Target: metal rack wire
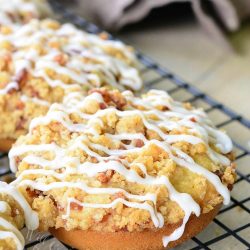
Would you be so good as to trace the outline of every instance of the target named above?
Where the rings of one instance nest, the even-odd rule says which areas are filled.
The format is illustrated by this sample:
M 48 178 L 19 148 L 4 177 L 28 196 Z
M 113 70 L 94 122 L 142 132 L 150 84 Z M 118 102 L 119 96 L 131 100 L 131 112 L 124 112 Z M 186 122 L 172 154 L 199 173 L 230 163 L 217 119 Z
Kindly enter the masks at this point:
M 208 231 L 206 237 L 198 236 L 193 238 L 187 243 L 187 247 L 182 247 L 179 249 L 190 249 L 194 250 L 205 249 L 217 249 L 221 242 L 229 240 L 238 247 L 230 249 L 250 249 L 250 195 L 248 191 L 250 191 L 250 170 L 246 165 L 237 170 L 238 178 L 235 185 L 241 187 L 244 182 L 244 188 L 246 193 L 243 198 L 239 195 L 232 194 L 230 205 L 222 209 L 216 219 L 214 219 L 212 229 L 219 231 L 219 235 L 211 236 Z M 183 80 L 175 74 L 162 67 L 156 62 L 142 53 L 138 51 L 136 53 L 141 65 L 141 73 L 145 80 L 151 78 L 145 82 L 145 89 L 155 88 L 167 90 L 171 95 L 179 94 L 180 97 L 187 96 L 188 98 L 180 101 L 185 101 L 196 104 L 203 107 L 208 114 L 216 112 L 225 119 L 216 125 L 220 128 L 225 128 L 234 123 L 238 124 L 240 128 L 246 130 L 250 141 L 250 135 L 249 131 L 250 125 L 250 121 L 214 99 Z M 95 25 L 76 15 L 68 10 L 57 1 L 49 1 L 57 14 L 58 13 L 62 21 L 68 21 L 76 25 L 82 29 L 91 33 L 97 34 L 104 31 Z M 250 164 L 250 150 L 235 138 L 233 142 L 236 150 L 236 162 L 241 161 Z M 248 219 L 243 220 L 240 225 L 228 225 L 223 218 L 224 214 L 230 213 L 236 209 L 240 209 L 241 213 L 244 213 Z M 31 249 L 39 244 L 52 240 L 57 241 L 50 235 L 45 235 L 30 241 L 25 247 L 25 249 Z M 6 162 L 6 154 L 0 154 L 0 180 L 11 174 Z M 73 249 L 58 242 L 58 244 L 55 249 Z M 110 39 L 115 39 L 113 36 L 107 33 Z M 41 249 L 46 249 L 42 247 Z

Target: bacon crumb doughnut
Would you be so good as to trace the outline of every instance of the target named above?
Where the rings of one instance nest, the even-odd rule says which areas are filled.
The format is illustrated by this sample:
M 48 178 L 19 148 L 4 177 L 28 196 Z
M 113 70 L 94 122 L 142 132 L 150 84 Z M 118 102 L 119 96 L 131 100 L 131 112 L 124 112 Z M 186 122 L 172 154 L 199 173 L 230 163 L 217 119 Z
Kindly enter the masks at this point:
M 9 153 L 11 170 L 16 172 L 17 179 L 13 183 L 25 197 L 33 209 L 38 213 L 40 230 L 49 230 L 62 241 L 81 249 L 157 249 L 173 246 L 195 235 L 213 219 L 222 203 L 228 204 L 230 200 L 230 190 L 235 180 L 235 167 L 232 154 L 232 142 L 225 133 L 216 129 L 202 110 L 193 108 L 190 104 L 175 102 L 165 91 L 151 90 L 141 97 L 135 97 L 131 91 L 109 90 L 102 88 L 90 91 L 87 97 L 83 98 L 80 93 L 72 93 L 65 97 L 63 104 L 53 104 L 46 115 L 35 119 L 31 122 L 28 135 L 20 137 Z
M 32 211 L 29 205 L 22 195 L 18 191 L 15 187 L 3 182 L 0 182 L 0 250 L 23 250 L 24 246 L 24 240 L 23 236 L 19 230 L 23 228 L 26 220 L 27 227 L 32 230 L 36 229 L 38 226 L 38 218 L 36 212 Z
M 27 132 L 30 121 L 35 117 L 46 114 L 48 109 L 51 104 L 56 102 L 60 103 L 67 94 L 73 91 L 79 91 L 85 94 L 90 89 L 102 86 L 110 86 L 122 89 L 132 89 L 136 91 L 140 89 L 142 84 L 138 71 L 134 66 L 136 65 L 136 58 L 131 48 L 117 41 L 109 41 L 103 36 L 92 35 L 79 30 L 71 24 L 66 24 L 60 25 L 58 22 L 50 20 L 33 20 L 22 26 L 14 24 L 4 25 L 0 25 L 0 144 L 0 148 L 8 150 L 9 148 L 5 140 L 15 141 L 21 135 Z

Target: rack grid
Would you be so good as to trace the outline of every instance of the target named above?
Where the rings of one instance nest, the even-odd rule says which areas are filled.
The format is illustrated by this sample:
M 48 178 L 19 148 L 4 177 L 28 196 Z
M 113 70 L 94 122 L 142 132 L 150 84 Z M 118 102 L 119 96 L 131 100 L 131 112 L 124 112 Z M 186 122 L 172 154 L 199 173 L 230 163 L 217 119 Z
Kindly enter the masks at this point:
M 202 233 L 175 249 L 190 249 L 194 250 L 207 249 L 250 249 L 250 167 L 247 165 L 250 164 L 250 121 L 232 110 L 223 104 L 218 102 L 214 99 L 180 78 L 179 76 L 161 66 L 154 60 L 140 52 L 136 51 L 140 66 L 141 75 L 145 81 L 144 90 L 152 88 L 167 90 L 177 100 L 189 102 L 195 105 L 203 107 L 209 115 L 214 113 L 219 120 L 217 127 L 228 130 L 232 126 L 231 130 L 234 131 L 231 135 L 235 147 L 237 168 L 237 178 L 231 198 L 231 203 L 220 210 L 219 214 L 207 228 Z M 50 0 L 51 5 L 54 10 L 59 16 L 60 21 L 64 22 L 67 21 L 74 24 L 85 31 L 95 34 L 103 33 L 104 31 L 92 23 L 89 22 L 65 8 L 59 1 L 55 1 Z M 24 233 L 26 236 L 27 243 L 24 249 L 73 249 L 68 246 L 64 245 L 48 234 L 32 234 L 24 229 Z M 8 167 L 7 154 L 0 154 L 0 179 L 5 179 L 12 175 Z M 105 32 L 110 39 L 118 40 L 110 34 Z M 243 144 L 241 137 L 248 140 L 248 147 L 246 140 Z M 232 135 L 237 131 L 236 136 Z

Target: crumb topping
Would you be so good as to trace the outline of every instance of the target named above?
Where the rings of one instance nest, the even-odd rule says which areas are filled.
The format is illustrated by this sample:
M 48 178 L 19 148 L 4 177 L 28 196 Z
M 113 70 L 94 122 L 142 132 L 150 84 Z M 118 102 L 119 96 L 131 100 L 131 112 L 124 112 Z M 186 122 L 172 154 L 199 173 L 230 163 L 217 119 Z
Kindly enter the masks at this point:
M 161 228 L 165 224 L 183 223 L 173 234 L 163 239 L 165 246 L 170 241 L 180 237 L 191 214 L 207 213 L 217 205 L 223 202 L 228 203 L 230 198 L 228 189 L 235 179 L 235 168 L 228 155 L 232 150 L 232 142 L 225 133 L 216 129 L 203 111 L 173 100 L 167 93 L 162 91 L 152 90 L 141 97 L 135 97 L 131 91 L 122 92 L 102 88 L 90 91 L 87 97 L 83 98 L 80 93 L 72 93 L 64 99 L 64 104 L 53 104 L 46 116 L 34 119 L 31 123 L 28 135 L 20 137 L 16 144 L 9 153 L 12 171 L 17 171 L 17 179 L 15 183 L 34 209 L 38 213 L 40 221 L 40 229 L 45 230 L 50 227 L 72 229 L 92 230 L 113 232 L 121 230 L 138 231 L 149 229 Z
M 45 20 L 33 20 L 24 25 L 12 24 L 1 25 L 0 30 L 0 113 L 1 111 L 0 123 L 3 124 L 0 128 L 0 138 L 16 139 L 20 135 L 25 133 L 32 118 L 45 114 L 51 104 L 56 102 L 60 103 L 67 94 L 73 91 L 79 91 L 84 94 L 89 90 L 95 87 L 108 86 L 124 89 L 132 89 L 135 91 L 140 89 L 142 84 L 136 66 L 136 61 L 135 56 L 131 48 L 117 41 L 110 41 L 101 36 L 92 35 L 84 32 L 69 24 L 60 25 L 58 22 L 47 19 Z

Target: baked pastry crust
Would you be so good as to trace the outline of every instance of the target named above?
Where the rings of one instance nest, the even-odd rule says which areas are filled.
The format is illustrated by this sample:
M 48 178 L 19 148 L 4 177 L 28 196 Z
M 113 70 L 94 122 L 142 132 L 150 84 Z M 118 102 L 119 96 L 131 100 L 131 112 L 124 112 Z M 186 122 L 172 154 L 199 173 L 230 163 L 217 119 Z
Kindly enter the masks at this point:
M 0 139 L 0 152 L 8 152 L 11 148 L 15 141 L 16 140 L 10 139 Z
M 222 205 L 217 205 L 214 209 L 207 213 L 206 214 L 202 214 L 198 217 L 192 214 L 186 225 L 185 230 L 183 234 L 178 240 L 170 242 L 167 247 L 163 247 L 162 242 L 162 238 L 167 235 L 170 235 L 180 224 L 172 225 L 166 225 L 161 229 L 153 231 L 148 230 L 141 232 L 118 232 L 112 233 L 92 231 L 76 230 L 68 231 L 63 228 L 55 229 L 50 229 L 50 232 L 58 239 L 68 245 L 80 250 L 121 250 L 119 249 L 128 250 L 158 250 L 169 249 L 173 248 L 189 239 L 194 236 L 200 232 L 211 222 L 218 212 L 221 206 Z

